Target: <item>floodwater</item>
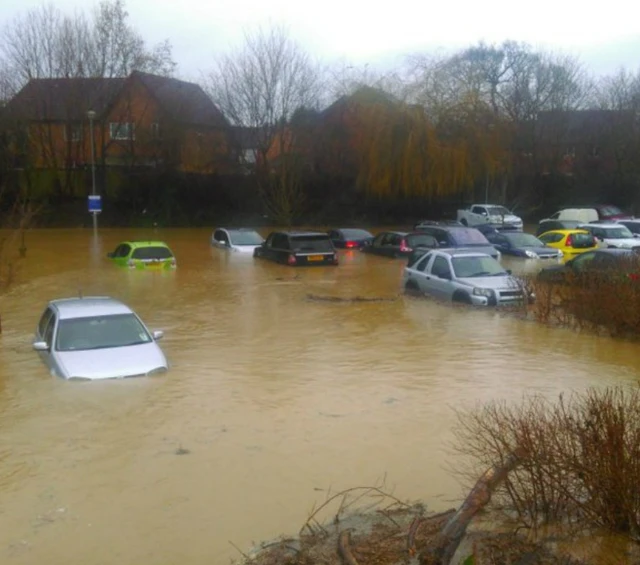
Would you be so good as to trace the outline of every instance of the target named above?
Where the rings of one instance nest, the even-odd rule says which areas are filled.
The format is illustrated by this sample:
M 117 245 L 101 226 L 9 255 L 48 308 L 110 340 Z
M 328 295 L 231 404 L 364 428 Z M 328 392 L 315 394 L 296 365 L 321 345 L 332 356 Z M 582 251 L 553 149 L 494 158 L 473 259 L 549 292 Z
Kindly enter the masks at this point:
M 179 230 L 102 230 L 94 241 L 91 230 L 46 230 L 29 232 L 18 285 L 0 299 L 3 331 L 0 341 L 0 564 L 221 565 L 240 555 L 230 542 L 245 550 L 254 542 L 299 530 L 314 503 L 323 502 L 327 491 L 385 481 L 399 498 L 423 499 L 433 511 L 458 503 L 462 490 L 445 468 L 455 462 L 448 447 L 457 409 L 491 399 L 518 399 L 525 393 L 555 394 L 587 387 L 637 382 L 640 369 L 638 345 L 546 328 L 491 311 L 462 309 L 398 294 L 404 261 L 342 251 L 340 267 L 294 269 L 210 248 L 210 230 Z M 165 329 L 162 345 L 173 368 L 164 376 L 108 382 L 68 382 L 50 377 L 31 346 L 34 327 L 48 299 L 78 294 L 115 296 L 132 306 L 152 329 Z M 178 270 L 170 273 L 129 272 L 111 265 L 104 256 L 122 239 L 147 238 L 167 240 L 178 257 Z M 396 298 L 378 303 L 309 302 L 307 294 Z

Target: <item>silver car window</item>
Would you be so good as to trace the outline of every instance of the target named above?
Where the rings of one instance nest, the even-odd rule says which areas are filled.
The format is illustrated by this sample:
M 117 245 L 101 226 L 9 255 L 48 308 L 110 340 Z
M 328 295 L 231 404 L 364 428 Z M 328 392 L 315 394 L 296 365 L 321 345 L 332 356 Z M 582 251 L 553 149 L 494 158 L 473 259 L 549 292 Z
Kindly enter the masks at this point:
M 448 262 L 444 257 L 440 256 L 436 256 L 433 263 L 431 270 L 432 274 L 440 278 L 450 278 L 451 274 L 451 270 L 449 266 Z
M 43 340 L 51 347 L 53 342 L 53 338 L 56 320 L 55 313 L 49 319 L 43 334 Z

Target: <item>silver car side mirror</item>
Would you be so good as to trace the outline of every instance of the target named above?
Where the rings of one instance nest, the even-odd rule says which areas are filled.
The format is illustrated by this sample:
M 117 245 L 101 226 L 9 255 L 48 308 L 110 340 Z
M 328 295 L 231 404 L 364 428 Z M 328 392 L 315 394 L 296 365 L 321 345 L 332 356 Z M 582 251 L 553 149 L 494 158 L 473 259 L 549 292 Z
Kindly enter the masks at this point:
M 39 351 L 48 351 L 49 349 L 47 342 L 43 341 L 37 341 L 32 344 L 34 350 Z
M 153 339 L 157 341 L 158 340 L 162 339 L 164 335 L 164 332 L 161 330 L 155 330 L 157 331 L 153 331 L 152 334 Z

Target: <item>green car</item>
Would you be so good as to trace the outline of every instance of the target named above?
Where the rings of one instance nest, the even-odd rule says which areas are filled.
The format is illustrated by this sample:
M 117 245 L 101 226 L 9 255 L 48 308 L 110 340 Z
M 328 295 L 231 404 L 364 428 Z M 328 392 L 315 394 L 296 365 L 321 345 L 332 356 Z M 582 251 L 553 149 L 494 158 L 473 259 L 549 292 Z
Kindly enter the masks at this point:
M 176 261 L 173 253 L 166 243 L 159 241 L 127 241 L 119 244 L 114 251 L 106 255 L 117 265 L 134 269 L 157 270 L 167 270 L 176 268 Z

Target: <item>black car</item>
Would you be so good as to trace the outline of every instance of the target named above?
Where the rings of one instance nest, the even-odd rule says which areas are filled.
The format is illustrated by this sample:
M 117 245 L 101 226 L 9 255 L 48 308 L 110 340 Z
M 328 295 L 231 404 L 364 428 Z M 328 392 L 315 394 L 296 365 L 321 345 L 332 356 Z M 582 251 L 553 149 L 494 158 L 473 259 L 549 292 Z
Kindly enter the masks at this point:
M 553 220 L 542 220 L 539 224 L 535 235 L 538 236 L 549 231 L 562 230 L 567 230 L 576 229 L 580 226 L 584 224 L 584 222 L 571 220 Z
M 559 283 L 566 282 L 570 277 L 585 276 L 593 277 L 598 275 L 603 276 L 605 281 L 610 281 L 614 273 L 636 280 L 640 279 L 640 254 L 632 249 L 605 248 L 582 253 L 562 265 L 557 265 L 543 269 L 538 274 L 538 279 L 550 282 Z
M 490 233 L 486 234 L 487 239 L 503 254 L 526 258 L 541 259 L 556 259 L 562 257 L 562 253 L 559 249 L 546 245 L 536 237 L 531 234 L 519 231 L 501 231 L 503 232 Z
M 272 232 L 262 244 L 254 249 L 254 257 L 266 259 L 291 266 L 313 266 L 338 265 L 338 255 L 327 233 L 315 232 L 283 232 Z
M 368 230 L 349 228 L 343 228 L 339 229 L 334 229 L 329 231 L 328 234 L 335 248 L 350 249 L 357 249 L 369 244 L 373 241 L 374 237 Z
M 443 248 L 466 249 L 473 251 L 487 254 L 496 259 L 500 259 L 500 253 L 487 239 L 481 232 L 474 228 L 461 226 L 442 226 L 424 225 L 419 232 L 433 236 L 437 242 L 438 247 Z
M 414 225 L 414 230 L 419 231 L 422 227 L 427 226 L 432 226 L 436 225 L 443 226 L 462 226 L 463 224 L 456 220 L 446 219 L 444 220 L 421 220 Z
M 362 248 L 363 252 L 395 258 L 406 257 L 410 256 L 416 249 L 423 249 L 425 252 L 438 246 L 434 238 L 422 232 L 415 232 L 411 233 L 394 231 L 381 232 L 376 236 L 371 244 Z

